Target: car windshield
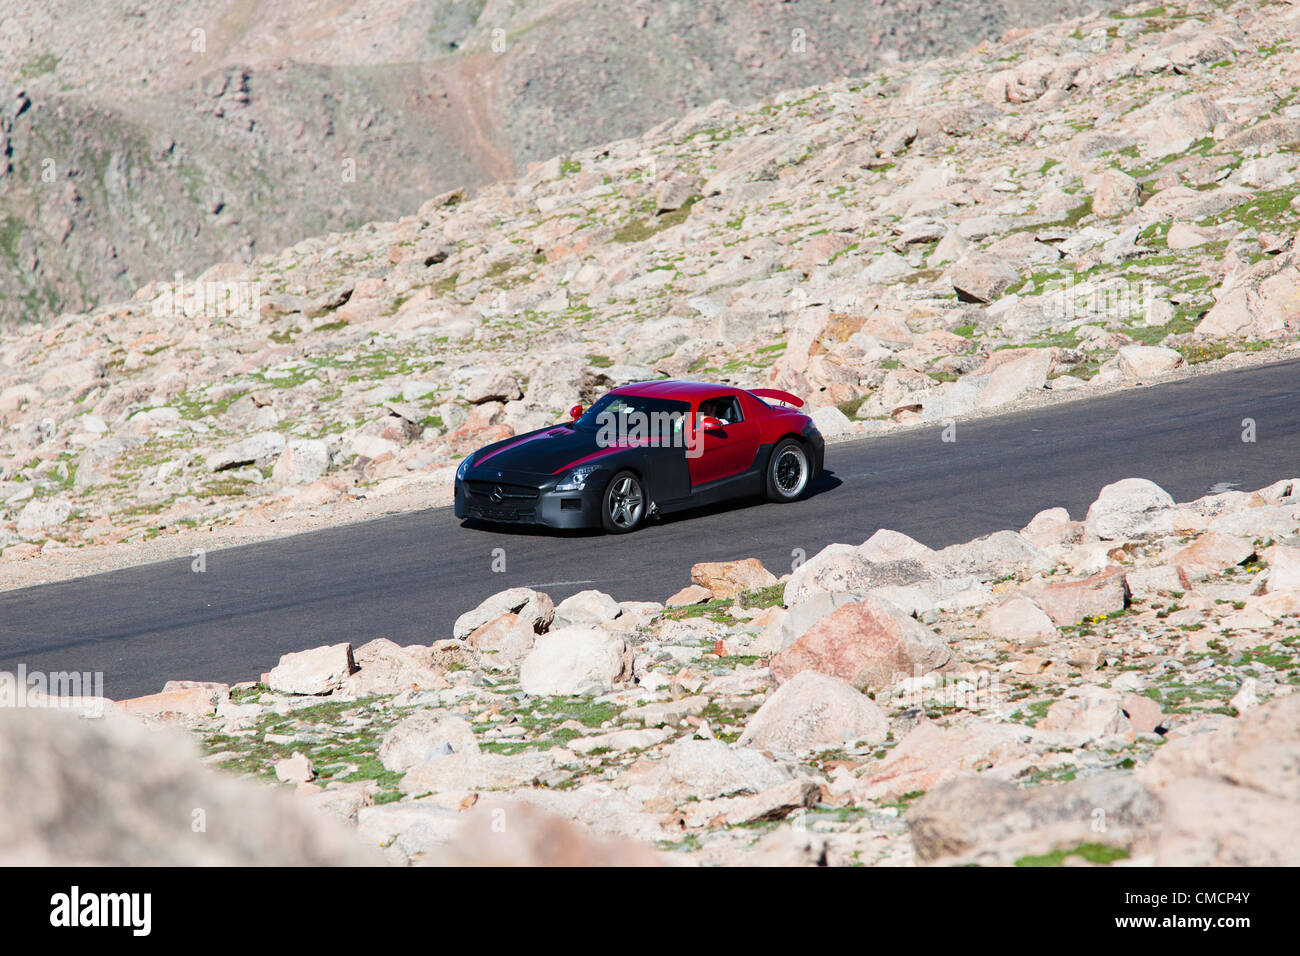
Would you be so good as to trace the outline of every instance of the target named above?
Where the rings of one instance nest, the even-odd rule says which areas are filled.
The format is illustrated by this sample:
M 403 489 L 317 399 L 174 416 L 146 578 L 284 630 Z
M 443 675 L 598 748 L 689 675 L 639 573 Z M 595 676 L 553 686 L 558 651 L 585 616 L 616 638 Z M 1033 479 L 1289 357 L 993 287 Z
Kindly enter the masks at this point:
M 599 398 L 573 425 L 585 431 L 599 432 L 616 436 L 618 441 L 669 439 L 680 434 L 684 421 L 691 407 L 686 402 L 642 396 L 611 393 Z

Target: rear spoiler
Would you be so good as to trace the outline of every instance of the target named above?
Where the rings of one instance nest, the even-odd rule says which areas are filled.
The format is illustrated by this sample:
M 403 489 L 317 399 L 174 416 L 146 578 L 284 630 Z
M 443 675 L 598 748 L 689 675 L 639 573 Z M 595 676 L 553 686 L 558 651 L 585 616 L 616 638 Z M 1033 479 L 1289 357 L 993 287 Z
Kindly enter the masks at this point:
M 758 388 L 760 389 L 750 389 L 751 394 L 763 398 L 770 398 L 797 408 L 802 407 L 804 403 L 802 400 L 790 393 L 779 390 Z

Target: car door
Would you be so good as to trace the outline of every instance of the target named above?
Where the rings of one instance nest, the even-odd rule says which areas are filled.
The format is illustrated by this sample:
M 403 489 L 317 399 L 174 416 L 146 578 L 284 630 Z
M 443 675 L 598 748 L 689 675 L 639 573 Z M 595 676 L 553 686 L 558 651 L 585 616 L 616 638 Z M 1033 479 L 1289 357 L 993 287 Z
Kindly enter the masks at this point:
M 745 420 L 740 404 L 734 394 L 721 394 L 702 399 L 696 408 L 694 418 L 696 430 L 695 439 L 698 453 L 688 458 L 692 488 L 740 474 L 751 466 L 757 453 L 759 441 L 758 427 L 755 423 Z M 725 422 L 722 427 L 704 429 L 699 424 L 703 417 L 715 417 Z

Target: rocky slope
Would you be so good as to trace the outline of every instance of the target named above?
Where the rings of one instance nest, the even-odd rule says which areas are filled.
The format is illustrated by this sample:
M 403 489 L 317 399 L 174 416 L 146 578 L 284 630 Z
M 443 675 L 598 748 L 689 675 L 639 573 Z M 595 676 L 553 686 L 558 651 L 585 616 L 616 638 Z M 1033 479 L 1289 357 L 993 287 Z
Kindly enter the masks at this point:
M 405 218 L 302 241 L 278 254 L 213 266 L 181 288 L 150 282 L 131 299 L 0 336 L 0 542 L 4 562 L 94 543 L 128 542 L 218 525 L 254 528 L 306 513 L 343 521 L 356 499 L 444 501 L 456 460 L 481 443 L 554 421 L 564 409 L 612 384 L 666 375 L 783 386 L 807 397 L 825 434 L 843 437 L 1003 408 L 1028 396 L 1077 394 L 1139 382 L 1228 354 L 1295 349 L 1300 311 L 1300 267 L 1293 241 L 1299 224 L 1300 106 L 1294 104 L 1296 6 L 1190 1 L 1028 30 L 965 54 L 792 92 L 748 109 L 719 102 L 634 138 L 550 158 L 513 182 L 439 195 Z
M 0 34 L 0 322 L 86 309 L 155 279 L 224 259 L 244 261 L 310 234 L 403 214 L 437 191 L 498 180 L 532 160 L 634 134 L 656 122 L 723 97 L 747 103 L 785 89 L 858 73 L 891 60 L 953 52 L 1018 23 L 1040 23 L 1090 6 L 1078 0 L 1031 3 L 1024 0 L 890 0 L 870 5 L 811 2 L 753 4 L 747 0 L 676 4 L 606 0 L 164 0 L 127 3 L 27 0 L 6 4 Z
M 507 861 L 818 865 L 1297 865 L 1300 849 L 1300 479 L 1287 479 L 1254 492 L 1229 491 L 1179 505 L 1154 483 L 1133 477 L 1106 487 L 1083 516 L 1050 508 L 1025 526 L 935 551 L 897 532 L 881 529 L 863 544 L 833 544 L 780 578 L 754 560 L 695 566 L 691 583 L 672 596 L 581 593 L 554 605 L 545 594 L 519 587 L 462 613 L 453 631 L 408 648 L 360 633 L 356 642 L 288 654 L 262 679 L 233 686 L 174 681 L 158 694 L 113 704 L 119 715 L 183 726 L 204 745 L 209 765 L 291 789 L 301 803 L 354 824 L 359 838 L 394 863 Z M 5 802 L 14 833 L 27 833 L 25 804 Z

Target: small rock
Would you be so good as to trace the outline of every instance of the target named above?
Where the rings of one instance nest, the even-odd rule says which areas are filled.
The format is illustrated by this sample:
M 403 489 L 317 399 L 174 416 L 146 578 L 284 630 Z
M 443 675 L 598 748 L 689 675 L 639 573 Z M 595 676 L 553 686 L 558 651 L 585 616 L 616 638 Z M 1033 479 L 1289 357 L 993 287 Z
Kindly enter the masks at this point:
M 1107 169 L 1098 178 L 1092 201 L 1092 210 L 1095 215 L 1106 217 L 1122 215 L 1137 207 L 1140 193 L 1140 186 L 1136 180 L 1117 169 Z
M 277 779 L 286 783 L 305 783 L 315 778 L 315 771 L 311 761 L 301 753 L 295 751 L 291 757 L 276 761 L 273 766 Z
M 712 599 L 714 595 L 712 591 L 696 584 L 692 584 L 676 592 L 665 600 L 665 606 L 671 608 L 689 606 L 706 602 Z

